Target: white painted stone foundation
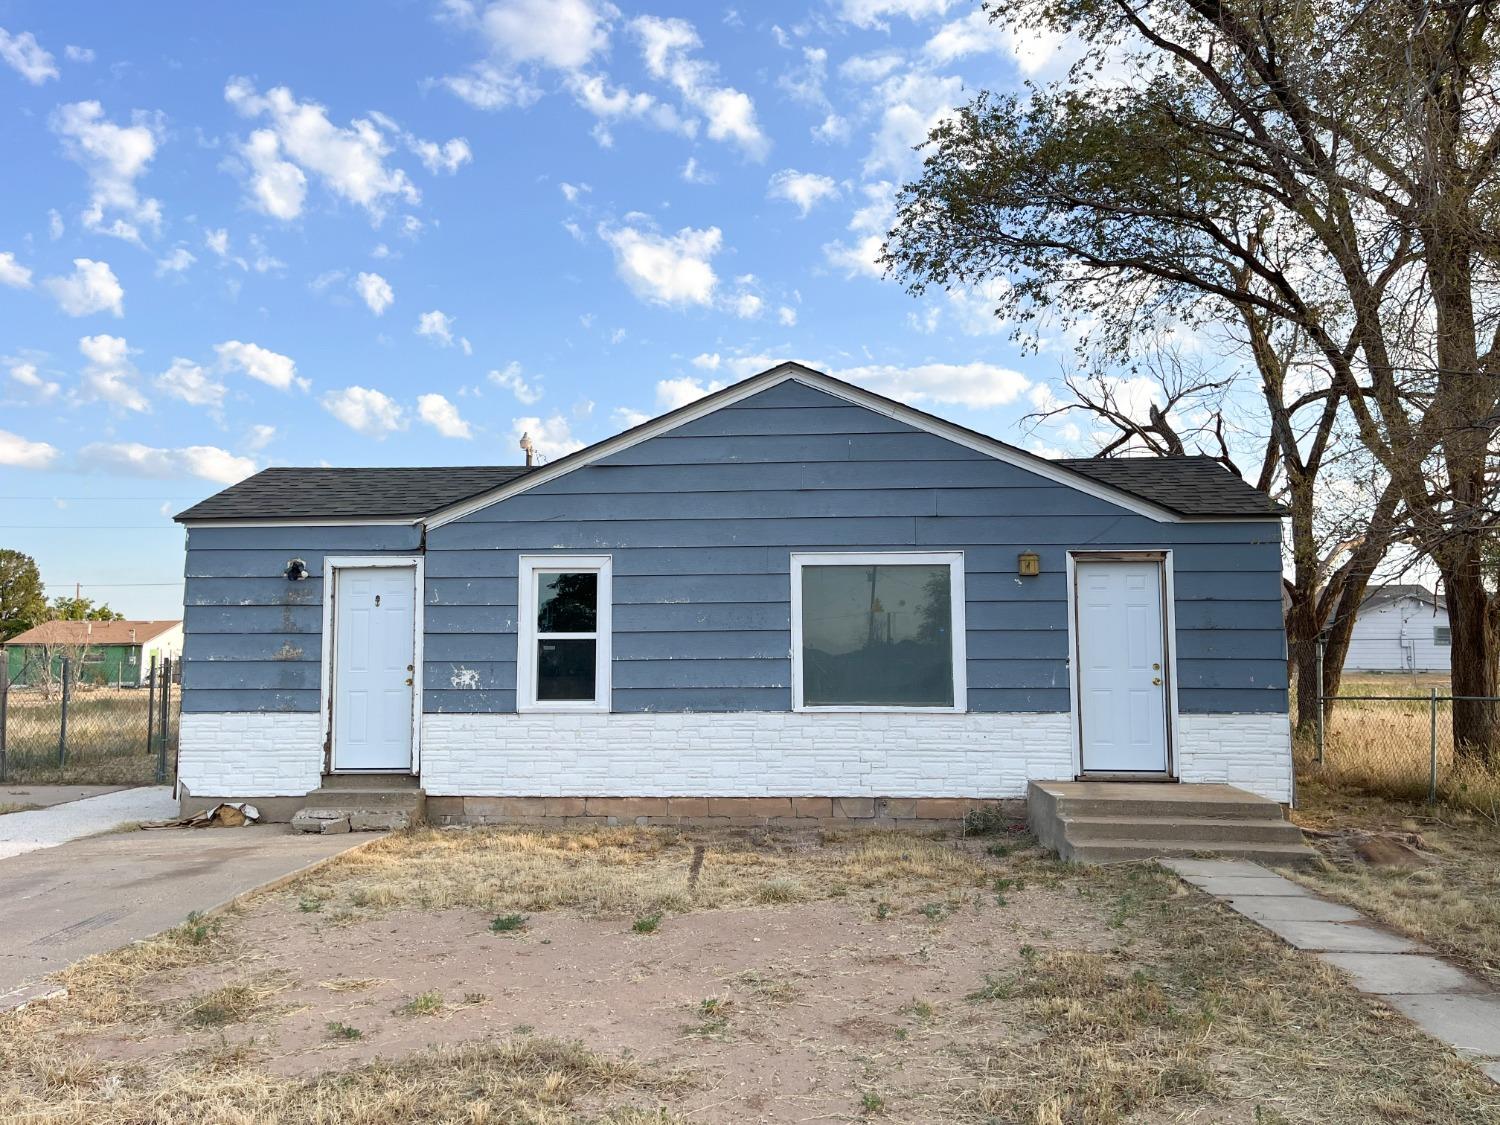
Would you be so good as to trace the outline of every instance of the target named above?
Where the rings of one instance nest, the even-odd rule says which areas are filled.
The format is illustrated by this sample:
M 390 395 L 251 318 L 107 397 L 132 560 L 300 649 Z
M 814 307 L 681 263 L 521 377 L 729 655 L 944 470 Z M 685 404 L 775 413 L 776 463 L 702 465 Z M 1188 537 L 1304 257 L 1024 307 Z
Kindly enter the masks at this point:
M 1028 781 L 1072 778 L 1076 772 L 1070 717 L 1067 713 L 747 713 L 521 714 L 431 714 L 423 716 L 420 776 L 430 796 L 788 796 L 1021 797 Z M 192 793 L 226 796 L 301 796 L 320 786 L 323 757 L 321 718 L 315 713 L 184 713 L 181 719 L 179 777 Z M 1183 714 L 1177 720 L 1177 771 L 1183 782 L 1225 782 L 1285 803 L 1292 799 L 1291 731 L 1285 714 Z
M 321 717 L 316 713 L 248 712 L 222 713 L 183 712 L 179 724 L 179 782 L 195 795 L 230 797 L 303 796 L 320 786 L 323 758 Z

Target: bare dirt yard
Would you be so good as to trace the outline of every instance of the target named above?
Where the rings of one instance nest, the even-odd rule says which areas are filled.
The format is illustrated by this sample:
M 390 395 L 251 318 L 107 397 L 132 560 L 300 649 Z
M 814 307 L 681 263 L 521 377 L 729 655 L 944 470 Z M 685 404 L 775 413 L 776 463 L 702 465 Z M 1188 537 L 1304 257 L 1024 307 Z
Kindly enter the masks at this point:
M 1500 1116 L 1500 1089 L 1337 976 L 1152 865 L 1078 870 L 1045 859 L 1016 832 L 967 840 L 897 833 L 788 835 L 625 828 L 567 831 L 417 830 L 379 841 L 221 918 L 190 921 L 164 937 L 80 964 L 62 974 L 68 995 L 0 1018 L 0 1121 L 25 1122 L 563 1123 L 888 1121 L 921 1122 L 1484 1122 Z

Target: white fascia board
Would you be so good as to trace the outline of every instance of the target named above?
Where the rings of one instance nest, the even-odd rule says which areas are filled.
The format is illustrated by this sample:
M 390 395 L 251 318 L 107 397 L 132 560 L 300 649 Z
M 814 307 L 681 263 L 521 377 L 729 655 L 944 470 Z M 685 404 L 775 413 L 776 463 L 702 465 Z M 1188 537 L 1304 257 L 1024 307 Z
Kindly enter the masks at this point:
M 1032 454 L 857 388 L 849 384 L 791 362 L 749 378 L 734 388 L 707 396 L 699 408 L 675 412 L 592 446 L 587 458 L 567 458 L 430 515 L 425 524 L 430 529 L 442 526 L 658 436 L 787 381 L 795 381 L 866 408 L 1132 512 L 1163 523 L 1185 522 L 1182 516 L 1140 498 L 1089 479 Z

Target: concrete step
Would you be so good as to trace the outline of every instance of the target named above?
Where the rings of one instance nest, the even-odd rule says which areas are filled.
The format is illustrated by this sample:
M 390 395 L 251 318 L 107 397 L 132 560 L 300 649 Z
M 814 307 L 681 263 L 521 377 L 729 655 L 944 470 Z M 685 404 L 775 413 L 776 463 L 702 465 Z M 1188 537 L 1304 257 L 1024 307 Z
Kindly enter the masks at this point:
M 1145 839 L 1118 838 L 1091 840 L 1077 843 L 1065 842 L 1060 850 L 1060 857 L 1067 861 L 1088 864 L 1099 864 L 1167 858 L 1188 858 L 1205 856 L 1241 860 L 1275 866 L 1293 865 L 1313 861 L 1318 856 L 1314 850 L 1302 844 L 1250 843 L 1222 842 L 1208 845 Z
M 378 790 L 403 789 L 415 790 L 420 788 L 420 780 L 416 775 L 408 773 L 356 772 L 325 774 L 322 779 L 322 790 L 343 789 Z
M 1194 786 L 1179 786 L 1185 791 L 1181 797 L 1166 798 L 1156 793 L 1149 793 L 1143 785 L 1140 795 L 1117 797 L 1060 796 L 1055 802 L 1057 815 L 1068 817 L 1122 816 L 1208 818 L 1231 820 L 1283 820 L 1283 810 L 1278 803 L 1247 793 L 1237 796 L 1190 793 Z
M 425 803 L 425 791 L 419 788 L 375 788 L 330 787 L 326 786 L 308 793 L 306 801 L 308 807 L 375 808 L 408 809 L 419 807 Z
M 1211 846 L 1221 843 L 1237 844 L 1268 843 L 1303 844 L 1303 835 L 1298 827 L 1284 820 L 1167 816 L 1158 817 L 1113 815 L 1083 817 L 1065 814 L 1061 819 L 1064 834 L 1068 840 L 1077 843 L 1116 839 L 1151 840 L 1179 844 L 1198 843 Z

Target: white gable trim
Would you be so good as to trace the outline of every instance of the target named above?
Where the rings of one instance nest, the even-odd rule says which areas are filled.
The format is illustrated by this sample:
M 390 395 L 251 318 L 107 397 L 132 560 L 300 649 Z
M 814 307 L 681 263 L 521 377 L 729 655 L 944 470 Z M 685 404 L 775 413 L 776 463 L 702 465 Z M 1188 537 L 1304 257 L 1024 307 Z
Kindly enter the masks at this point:
M 609 456 L 635 446 L 782 383 L 792 380 L 904 423 L 1153 520 L 1166 523 L 1184 522 L 1184 517 L 1141 498 L 1096 482 L 1030 453 L 866 391 L 796 363 L 785 363 L 693 404 L 587 448 L 587 456 L 574 455 L 481 494 L 433 513 L 426 521 L 427 528 L 437 528 Z

